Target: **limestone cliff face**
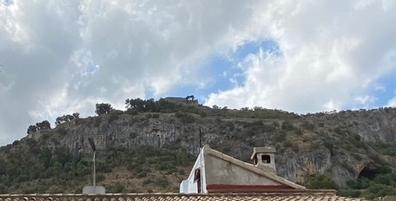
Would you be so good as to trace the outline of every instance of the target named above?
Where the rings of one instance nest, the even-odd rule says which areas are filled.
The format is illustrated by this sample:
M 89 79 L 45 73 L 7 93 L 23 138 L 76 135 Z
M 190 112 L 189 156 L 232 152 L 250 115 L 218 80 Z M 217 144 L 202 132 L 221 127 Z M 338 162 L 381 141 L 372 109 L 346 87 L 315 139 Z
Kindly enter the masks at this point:
M 28 137 L 36 139 L 45 135 L 58 135 L 60 139 L 56 142 L 48 141 L 48 146 L 64 146 L 73 152 L 79 153 L 90 152 L 87 138 L 93 138 L 99 150 L 105 150 L 112 147 L 121 147 L 131 149 L 144 144 L 156 148 L 168 147 L 176 144 L 186 149 L 193 155 L 197 155 L 201 144 L 206 144 L 236 158 L 247 161 L 254 146 L 272 145 L 277 148 L 276 162 L 278 174 L 297 182 L 303 183 L 308 176 L 316 174 L 324 174 L 329 176 L 340 185 L 351 179 L 356 179 L 365 167 L 375 168 L 380 165 L 395 166 L 395 157 L 381 154 L 372 144 L 380 142 L 396 142 L 396 109 L 381 109 L 381 110 L 346 112 L 331 114 L 321 114 L 298 116 L 289 119 L 273 118 L 244 118 L 221 116 L 202 116 L 191 113 L 149 113 L 129 114 L 125 112 L 118 112 L 100 116 L 76 120 L 60 125 L 56 128 L 48 131 L 35 133 Z
M 371 110 L 367 111 L 366 110 L 354 111 L 344 111 L 336 113 L 328 114 L 318 114 L 308 115 L 304 116 L 304 119 L 310 120 L 315 122 L 324 124 L 328 127 L 345 127 L 362 137 L 363 141 L 374 142 L 396 142 L 396 108 L 382 108 L 380 109 Z

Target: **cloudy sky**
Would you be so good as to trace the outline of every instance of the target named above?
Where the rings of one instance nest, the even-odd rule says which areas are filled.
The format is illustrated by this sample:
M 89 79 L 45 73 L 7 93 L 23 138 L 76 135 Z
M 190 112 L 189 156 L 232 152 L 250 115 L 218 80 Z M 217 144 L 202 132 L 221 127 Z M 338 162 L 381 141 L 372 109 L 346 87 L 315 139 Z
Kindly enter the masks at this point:
M 356 0 L 344 1 L 300 0 L 253 1 L 207 0 L 195 1 L 173 0 L 150 1 L 74 0 L 0 0 L 0 146 L 25 136 L 27 125 L 47 119 L 53 123 L 55 117 L 78 111 L 83 116 L 93 115 L 95 102 L 107 102 L 122 110 L 125 98 L 157 98 L 165 96 L 183 96 L 194 94 L 203 104 L 225 106 L 232 108 L 259 106 L 280 109 L 301 113 L 334 110 L 396 106 L 396 0 Z

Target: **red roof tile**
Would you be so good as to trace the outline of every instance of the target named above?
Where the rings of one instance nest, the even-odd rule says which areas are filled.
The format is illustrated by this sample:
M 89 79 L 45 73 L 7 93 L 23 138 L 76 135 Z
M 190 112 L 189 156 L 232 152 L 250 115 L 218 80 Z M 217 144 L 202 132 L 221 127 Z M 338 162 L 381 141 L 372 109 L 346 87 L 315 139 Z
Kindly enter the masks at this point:
M 190 194 L 168 193 L 144 193 L 122 194 L 89 195 L 77 194 L 10 194 L 0 195 L 0 201 L 362 201 L 366 199 L 358 198 L 348 198 L 336 196 L 333 191 L 307 191 L 303 192 L 282 192 L 260 193 L 222 193 L 200 194 Z

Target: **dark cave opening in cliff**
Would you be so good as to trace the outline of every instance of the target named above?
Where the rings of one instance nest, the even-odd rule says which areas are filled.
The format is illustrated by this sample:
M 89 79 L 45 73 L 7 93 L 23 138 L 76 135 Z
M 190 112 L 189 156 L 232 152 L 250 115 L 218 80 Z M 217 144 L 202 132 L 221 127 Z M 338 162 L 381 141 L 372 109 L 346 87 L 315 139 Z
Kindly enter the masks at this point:
M 366 166 L 366 167 L 363 168 L 359 174 L 358 178 L 360 179 L 361 178 L 365 178 L 372 179 L 381 172 L 376 168 Z

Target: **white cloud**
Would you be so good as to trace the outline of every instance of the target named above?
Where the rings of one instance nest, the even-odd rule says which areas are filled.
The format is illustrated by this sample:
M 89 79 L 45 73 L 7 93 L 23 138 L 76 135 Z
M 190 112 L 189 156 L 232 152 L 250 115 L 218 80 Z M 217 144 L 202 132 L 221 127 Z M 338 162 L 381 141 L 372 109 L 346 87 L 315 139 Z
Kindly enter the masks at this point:
M 264 50 L 250 55 L 239 63 L 246 79 L 245 83 L 239 82 L 240 75 L 228 75 L 234 84 L 234 89 L 211 94 L 208 98 L 207 104 L 227 105 L 233 107 L 241 107 L 257 105 L 300 112 L 342 108 L 366 100 L 367 92 L 373 85 L 380 86 L 375 80 L 395 69 L 396 50 L 393 38 L 396 33 L 395 23 L 395 1 L 293 1 L 289 0 L 271 1 L 226 1 L 220 0 L 186 1 L 171 0 L 167 1 L 109 1 L 105 0 L 39 1 L 8 0 L 0 2 L 0 62 L 2 66 L 0 75 L 0 145 L 24 136 L 27 125 L 45 119 L 53 120 L 58 115 L 79 111 L 83 116 L 93 114 L 95 102 L 111 102 L 116 108 L 122 108 L 125 98 L 138 97 L 143 98 L 148 92 L 160 97 L 181 84 L 203 88 L 214 78 L 203 77 L 198 65 L 215 52 L 235 51 L 238 47 L 250 41 L 273 40 L 279 47 L 280 53 L 269 53 Z
M 209 55 L 213 50 L 227 48 L 235 33 L 245 29 L 249 24 L 253 7 L 250 2 L 212 0 L 202 1 L 180 1 L 176 0 L 162 1 L 109 1 L 105 0 L 91 1 L 57 1 L 53 0 L 41 1 L 8 0 L 0 2 L 0 64 L 4 65 L 0 76 L 0 145 L 24 136 L 27 125 L 48 118 L 51 122 L 58 115 L 78 111 L 85 115 L 93 114 L 95 102 L 111 102 L 116 108 L 122 108 L 126 98 L 137 97 L 143 98 L 148 91 L 160 96 L 165 94 L 180 82 L 193 82 L 198 86 L 202 85 L 199 75 L 185 72 L 197 72 L 195 64 Z
M 393 98 L 389 100 L 386 106 L 389 107 L 396 107 L 396 97 L 393 97 Z
M 340 109 L 348 107 L 363 107 L 376 99 L 368 94 L 370 90 L 375 89 L 378 85 L 377 80 L 388 73 L 394 71 L 396 66 L 396 59 L 395 54 L 396 44 L 393 38 L 396 33 L 396 27 L 392 25 L 396 19 L 395 3 L 388 1 L 297 1 L 286 0 L 269 2 L 256 9 L 254 15 L 257 20 L 251 25 L 252 29 L 238 37 L 241 41 L 246 40 L 269 38 L 275 41 L 278 45 L 281 53 L 276 55 L 259 52 L 243 63 L 246 68 L 246 81 L 242 86 L 210 95 L 207 104 L 227 105 L 233 107 L 240 107 L 257 105 L 272 108 L 277 108 L 299 112 L 308 112 L 325 110 Z

